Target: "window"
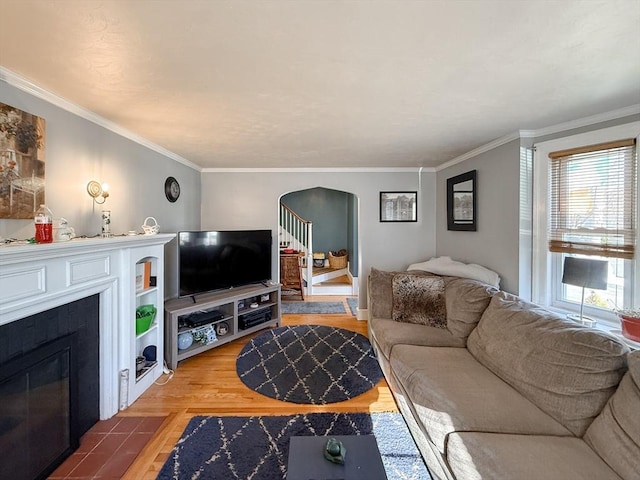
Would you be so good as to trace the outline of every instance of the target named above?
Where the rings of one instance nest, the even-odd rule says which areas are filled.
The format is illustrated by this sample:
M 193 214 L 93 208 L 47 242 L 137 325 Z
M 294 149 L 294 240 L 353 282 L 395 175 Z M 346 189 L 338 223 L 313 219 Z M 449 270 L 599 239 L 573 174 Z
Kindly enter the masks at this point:
M 589 314 L 602 318 L 612 318 L 615 308 L 630 308 L 637 304 L 639 298 L 636 289 L 637 256 L 635 252 L 637 225 L 637 157 L 636 138 L 640 129 L 640 122 L 536 145 L 534 168 L 536 172 L 537 184 L 534 189 L 538 198 L 534 203 L 539 210 L 536 214 L 534 252 L 533 299 L 538 303 L 571 311 L 578 310 L 583 289 L 561 283 L 563 262 L 566 255 L 608 260 L 608 284 L 606 290 L 587 289 L 585 293 L 585 308 L 590 310 Z M 630 130 L 632 136 L 624 138 L 619 136 Z
M 550 180 L 549 250 L 553 252 L 581 254 L 630 259 L 634 257 L 635 233 L 635 196 L 636 184 L 635 157 L 635 138 L 621 141 L 550 153 Z

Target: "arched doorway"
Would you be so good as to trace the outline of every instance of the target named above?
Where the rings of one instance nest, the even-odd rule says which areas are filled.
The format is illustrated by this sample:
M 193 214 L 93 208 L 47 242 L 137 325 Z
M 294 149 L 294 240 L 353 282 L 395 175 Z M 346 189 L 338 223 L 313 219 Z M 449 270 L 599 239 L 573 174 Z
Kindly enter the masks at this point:
M 286 193 L 280 197 L 281 212 L 280 217 L 279 240 L 281 247 L 288 247 L 298 251 L 303 251 L 303 281 L 306 295 L 358 295 L 358 285 L 359 254 L 358 247 L 358 199 L 353 193 L 320 187 Z M 346 249 L 348 262 L 344 268 L 332 268 L 341 262 L 336 259 L 329 260 L 329 252 L 335 253 Z M 299 220 L 311 223 L 311 231 L 308 236 L 300 230 L 305 227 L 291 225 Z M 324 255 L 324 262 L 317 258 Z M 297 218 L 284 219 L 289 215 Z M 311 241 L 311 250 L 306 244 Z

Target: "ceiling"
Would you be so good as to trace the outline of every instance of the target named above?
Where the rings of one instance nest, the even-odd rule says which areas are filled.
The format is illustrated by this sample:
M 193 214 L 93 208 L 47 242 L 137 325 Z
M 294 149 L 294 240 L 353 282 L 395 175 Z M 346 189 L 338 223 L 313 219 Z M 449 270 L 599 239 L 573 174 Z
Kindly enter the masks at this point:
M 524 129 L 537 129 L 626 107 L 640 103 L 640 0 L 583 1 L 565 0 L 378 1 L 187 0 L 0 0 L 0 65 L 38 85 L 133 132 L 203 168 L 288 167 L 434 167 L 503 136 Z

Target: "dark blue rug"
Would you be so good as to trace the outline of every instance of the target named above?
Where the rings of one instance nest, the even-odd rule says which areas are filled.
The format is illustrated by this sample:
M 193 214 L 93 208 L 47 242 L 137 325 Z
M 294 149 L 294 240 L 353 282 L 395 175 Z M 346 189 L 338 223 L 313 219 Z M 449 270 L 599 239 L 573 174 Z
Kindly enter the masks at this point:
M 193 479 L 222 480 L 234 479 L 251 480 L 285 480 L 290 436 L 374 435 L 376 439 L 388 480 L 431 480 L 430 476 L 404 421 L 399 413 L 316 413 L 290 416 L 218 417 L 206 417 L 200 416 L 192 418 L 159 473 L 157 480 L 176 480 Z M 311 471 L 310 478 L 314 478 Z
M 281 309 L 283 314 L 347 314 L 343 302 L 295 302 L 286 301 L 281 303 Z
M 236 361 L 236 368 L 238 376 L 245 385 L 259 393 L 272 398 L 295 403 L 312 404 L 325 404 L 343 401 L 361 394 L 373 388 L 383 376 L 369 341 L 365 336 L 346 329 L 316 325 L 299 325 L 275 328 L 264 332 L 250 340 L 243 348 Z

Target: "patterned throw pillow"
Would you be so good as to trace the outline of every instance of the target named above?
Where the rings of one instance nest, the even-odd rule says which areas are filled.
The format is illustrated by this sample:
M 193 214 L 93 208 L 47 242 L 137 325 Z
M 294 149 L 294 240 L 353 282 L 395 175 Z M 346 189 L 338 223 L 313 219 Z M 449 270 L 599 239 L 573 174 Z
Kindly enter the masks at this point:
M 447 328 L 445 293 L 445 284 L 443 278 L 435 276 L 427 277 L 409 274 L 398 274 L 393 277 L 392 287 L 393 291 L 393 302 L 392 319 L 396 321 L 420 324 L 441 328 Z

